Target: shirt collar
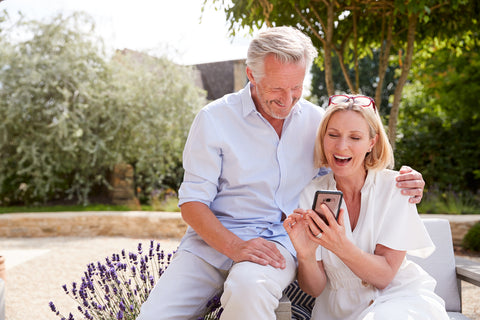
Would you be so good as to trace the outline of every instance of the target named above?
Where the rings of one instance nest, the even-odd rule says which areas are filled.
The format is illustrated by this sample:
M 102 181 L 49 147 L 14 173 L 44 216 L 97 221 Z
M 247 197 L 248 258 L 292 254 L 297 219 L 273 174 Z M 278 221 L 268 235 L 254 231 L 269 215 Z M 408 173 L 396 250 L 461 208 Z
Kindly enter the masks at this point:
M 255 105 L 251 96 L 251 85 L 249 81 L 243 89 L 242 88 L 241 96 L 243 112 L 243 116 L 245 117 L 249 115 L 249 114 L 257 111 Z

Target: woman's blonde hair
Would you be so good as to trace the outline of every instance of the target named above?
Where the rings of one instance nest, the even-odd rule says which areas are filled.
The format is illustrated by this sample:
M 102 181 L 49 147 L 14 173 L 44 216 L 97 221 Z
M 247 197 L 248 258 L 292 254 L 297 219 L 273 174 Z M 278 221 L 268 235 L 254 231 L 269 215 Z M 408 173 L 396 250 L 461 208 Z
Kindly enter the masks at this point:
M 329 105 L 318 129 L 315 143 L 314 158 L 314 163 L 316 167 L 328 167 L 328 163 L 324 151 L 323 143 L 329 121 L 334 114 L 338 112 L 352 111 L 356 112 L 366 120 L 369 128 L 369 138 L 374 138 L 378 133 L 378 140 L 374 145 L 371 152 L 367 153 L 364 162 L 366 170 L 379 170 L 387 168 L 391 169 L 394 165 L 394 160 L 393 151 L 389 141 L 380 117 L 377 110 L 371 106 L 365 107 L 354 104 L 352 99 L 351 99 L 344 103 L 334 104 Z

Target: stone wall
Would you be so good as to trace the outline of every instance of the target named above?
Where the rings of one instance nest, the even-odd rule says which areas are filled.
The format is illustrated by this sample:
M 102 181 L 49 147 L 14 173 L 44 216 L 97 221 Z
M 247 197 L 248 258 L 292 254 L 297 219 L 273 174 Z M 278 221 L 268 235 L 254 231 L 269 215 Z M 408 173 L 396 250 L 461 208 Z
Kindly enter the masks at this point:
M 70 212 L 48 213 L 26 213 L 4 214 L 0 215 L 0 237 L 44 237 L 67 236 L 89 237 L 100 236 L 122 236 L 136 238 L 178 238 L 182 237 L 186 230 L 187 226 L 181 217 L 180 213 L 158 212 L 131 211 L 127 212 Z
M 181 238 L 185 233 L 187 226 L 181 217 L 181 213 L 136 211 L 126 212 L 70 212 L 48 213 L 24 213 L 0 214 L 0 237 L 44 237 L 67 236 L 91 237 L 98 236 L 121 236 L 135 238 Z M 452 232 L 453 245 L 461 245 L 462 239 L 471 227 L 480 220 L 480 215 L 440 215 L 422 214 L 421 218 L 440 218 L 449 220 Z
M 475 223 L 480 221 L 480 215 L 456 215 L 434 214 L 419 214 L 424 219 L 445 219 L 449 220 L 450 226 L 451 228 L 453 244 L 456 246 L 461 246 L 462 241 L 464 237 L 469 230 Z

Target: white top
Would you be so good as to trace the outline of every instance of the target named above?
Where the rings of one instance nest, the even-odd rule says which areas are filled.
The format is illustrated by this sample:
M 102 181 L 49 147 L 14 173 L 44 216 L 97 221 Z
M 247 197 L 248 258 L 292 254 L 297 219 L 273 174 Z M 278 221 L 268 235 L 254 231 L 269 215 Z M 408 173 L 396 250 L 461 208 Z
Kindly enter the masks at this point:
M 419 320 L 418 314 L 435 315 L 432 319 L 441 319 L 446 315 L 443 300 L 434 293 L 435 280 L 416 264 L 405 259 L 392 282 L 385 289 L 380 290 L 362 281 L 333 253 L 320 246 L 317 250 L 317 261 L 322 259 L 328 280 L 326 288 L 317 299 L 312 314 L 312 319 L 362 319 L 366 314 L 374 312 L 381 319 L 391 319 L 388 315 L 411 312 Z M 361 205 L 359 219 L 355 229 L 351 230 L 347 207 L 344 202 L 341 207 L 345 210 L 344 223 L 347 237 L 358 247 L 364 251 L 373 254 L 377 243 L 393 249 L 406 251 L 410 254 L 421 257 L 428 257 L 435 248 L 417 212 L 415 205 L 408 202 L 408 198 L 400 194 L 400 189 L 395 186 L 395 177 L 399 173 L 389 170 L 383 170 L 378 172 L 369 171 L 364 185 L 361 191 Z M 314 179 L 305 189 L 300 198 L 300 207 L 305 209 L 312 208 L 315 190 L 336 190 L 336 184 L 332 172 L 327 175 Z M 386 306 L 385 302 L 389 302 L 385 318 L 381 318 L 379 305 Z
M 184 179 L 179 190 L 179 205 L 193 200 L 206 204 L 224 226 L 243 240 L 260 237 L 283 244 L 293 255 L 295 251 L 282 224 L 282 216 L 292 213 L 298 206 L 299 196 L 305 186 L 314 178 L 318 171 L 313 164 L 313 154 L 316 131 L 324 112 L 323 109 L 303 99 L 298 101 L 284 122 L 281 139 L 270 124 L 257 110 L 251 97 L 250 84 L 236 93 L 230 94 L 209 104 L 200 111 L 192 124 L 183 154 Z M 191 227 L 187 232 L 180 245 L 179 250 L 187 250 L 219 268 L 226 269 L 230 268 L 232 261 L 206 244 Z

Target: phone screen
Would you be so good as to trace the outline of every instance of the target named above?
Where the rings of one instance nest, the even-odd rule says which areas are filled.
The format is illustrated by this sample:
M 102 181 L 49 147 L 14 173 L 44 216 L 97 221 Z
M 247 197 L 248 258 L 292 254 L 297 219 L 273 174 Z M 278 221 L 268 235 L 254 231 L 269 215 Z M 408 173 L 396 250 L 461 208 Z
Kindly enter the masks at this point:
M 333 214 L 336 220 L 337 220 L 343 196 L 343 194 L 341 191 L 331 190 L 320 190 L 316 191 L 312 208 L 322 219 L 328 226 L 328 222 L 320 206 L 324 202 Z

